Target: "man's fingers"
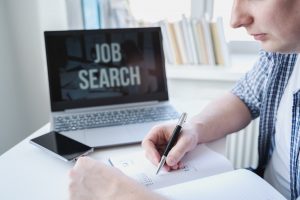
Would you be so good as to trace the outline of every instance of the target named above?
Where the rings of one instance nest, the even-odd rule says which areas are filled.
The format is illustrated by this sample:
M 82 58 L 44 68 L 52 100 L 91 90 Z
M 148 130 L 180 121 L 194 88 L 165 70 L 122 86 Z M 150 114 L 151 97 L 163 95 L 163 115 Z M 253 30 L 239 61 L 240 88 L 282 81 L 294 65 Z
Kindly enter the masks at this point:
M 155 165 L 158 165 L 161 157 L 160 153 L 161 153 L 166 145 L 168 140 L 168 136 L 170 135 L 168 130 L 168 126 L 164 125 L 159 125 L 152 128 L 142 142 L 142 147 L 144 148 L 146 157 Z
M 177 143 L 170 151 L 167 157 L 166 162 L 169 166 L 173 166 L 178 165 L 178 163 L 182 158 L 185 154 L 185 153 L 189 151 L 190 147 L 190 143 L 187 138 L 183 137 L 179 139 Z
M 148 159 L 156 166 L 158 165 L 161 157 L 154 144 L 154 143 L 149 140 L 144 140 L 142 144 L 142 145 L 145 150 L 145 155 L 147 159 Z

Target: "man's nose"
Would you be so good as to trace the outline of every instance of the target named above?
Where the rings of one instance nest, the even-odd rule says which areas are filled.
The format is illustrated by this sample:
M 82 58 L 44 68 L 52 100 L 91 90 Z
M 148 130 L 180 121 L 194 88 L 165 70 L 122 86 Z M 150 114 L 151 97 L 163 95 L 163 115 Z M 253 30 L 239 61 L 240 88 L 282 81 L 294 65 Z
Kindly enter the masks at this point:
M 232 28 L 246 27 L 250 25 L 253 21 L 253 17 L 251 16 L 249 12 L 249 8 L 247 5 L 247 1 L 243 0 L 235 0 L 232 7 L 231 18 L 230 24 Z

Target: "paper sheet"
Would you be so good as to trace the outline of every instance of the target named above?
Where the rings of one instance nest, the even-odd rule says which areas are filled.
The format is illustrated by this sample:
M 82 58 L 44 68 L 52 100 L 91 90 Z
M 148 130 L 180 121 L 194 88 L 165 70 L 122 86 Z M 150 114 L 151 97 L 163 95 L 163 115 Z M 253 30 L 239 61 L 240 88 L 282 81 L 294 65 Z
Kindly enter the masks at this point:
M 232 200 L 286 200 L 283 196 L 264 180 L 255 174 L 247 170 L 243 169 L 232 171 L 225 173 L 209 177 L 167 187 L 156 190 L 159 193 L 165 196 L 169 199 L 176 200 L 188 199 L 189 200 L 225 200 L 229 199 Z
M 213 175 L 228 171 L 233 170 L 231 163 L 223 156 L 211 150 L 204 145 L 198 145 L 193 151 L 188 153 L 182 160 L 184 164 L 184 169 L 177 170 L 169 172 L 166 171 L 162 168 L 159 174 L 156 175 L 157 166 L 155 166 L 148 160 L 144 156 L 143 152 L 136 153 L 128 155 L 124 155 L 117 157 L 113 157 L 109 159 L 113 166 L 119 169 L 129 176 L 135 179 L 142 184 L 152 189 L 156 189 L 196 179 Z

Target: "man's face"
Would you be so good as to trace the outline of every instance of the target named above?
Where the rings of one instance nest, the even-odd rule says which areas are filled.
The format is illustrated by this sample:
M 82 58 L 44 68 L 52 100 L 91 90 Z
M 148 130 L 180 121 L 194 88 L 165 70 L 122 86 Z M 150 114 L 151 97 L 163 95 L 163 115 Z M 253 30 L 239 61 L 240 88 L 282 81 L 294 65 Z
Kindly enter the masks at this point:
M 261 41 L 263 49 L 268 51 L 287 52 L 300 52 L 300 0 L 235 0 L 233 6 L 231 20 L 231 26 L 234 28 L 245 27 L 248 33 L 253 36 L 255 40 Z

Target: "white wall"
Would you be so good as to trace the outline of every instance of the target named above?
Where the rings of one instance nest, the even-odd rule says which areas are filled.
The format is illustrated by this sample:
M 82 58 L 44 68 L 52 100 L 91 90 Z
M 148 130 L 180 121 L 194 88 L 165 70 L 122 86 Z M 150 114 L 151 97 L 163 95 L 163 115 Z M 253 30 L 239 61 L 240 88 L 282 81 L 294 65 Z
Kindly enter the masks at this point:
M 0 154 L 24 138 L 43 125 L 48 122 L 50 107 L 49 102 L 44 44 L 43 31 L 48 30 L 66 29 L 67 26 L 65 1 L 61 0 L 0 0 L 0 58 L 1 62 L 0 67 L 0 91 L 1 95 L 0 106 Z
M 22 118 L 20 114 L 20 107 L 18 103 L 17 92 L 17 85 L 15 82 L 15 76 L 17 71 L 13 62 L 13 56 L 12 51 L 11 38 L 8 30 L 7 29 L 8 24 L 5 10 L 4 1 L 0 0 L 0 95 L 0 153 L 11 146 L 15 142 L 14 138 L 16 138 L 20 130 L 18 127 L 19 123 Z

